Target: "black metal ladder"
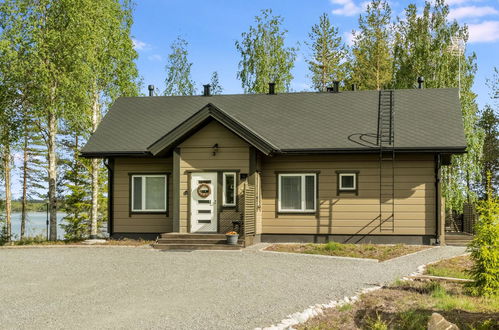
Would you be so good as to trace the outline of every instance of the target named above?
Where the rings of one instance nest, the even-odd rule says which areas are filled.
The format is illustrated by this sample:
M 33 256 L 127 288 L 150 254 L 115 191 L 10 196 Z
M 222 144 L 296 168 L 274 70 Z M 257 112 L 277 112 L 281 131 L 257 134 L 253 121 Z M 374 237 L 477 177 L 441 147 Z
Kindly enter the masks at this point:
M 380 90 L 379 95 L 378 124 L 377 141 L 379 148 L 379 201 L 380 232 L 385 232 L 389 231 L 394 233 L 395 225 L 395 156 L 394 131 L 394 94 L 393 90 Z

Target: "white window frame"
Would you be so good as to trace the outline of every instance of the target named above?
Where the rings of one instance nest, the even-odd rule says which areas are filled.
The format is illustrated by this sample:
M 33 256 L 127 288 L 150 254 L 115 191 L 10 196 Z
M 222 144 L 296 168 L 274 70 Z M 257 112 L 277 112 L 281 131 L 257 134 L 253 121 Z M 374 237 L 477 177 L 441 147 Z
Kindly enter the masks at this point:
M 135 174 L 131 176 L 131 195 L 130 193 L 131 199 L 130 201 L 131 205 L 131 212 L 167 212 L 168 196 L 167 188 L 168 184 L 168 178 L 166 174 Z M 165 179 L 164 191 L 165 193 L 165 208 L 161 209 L 146 209 L 146 178 L 150 178 L 152 177 L 160 177 Z M 142 187 L 141 192 L 141 197 L 142 209 L 135 209 L 134 206 L 135 180 L 136 176 L 142 178 L 141 183 Z
M 339 184 L 339 190 L 342 191 L 353 191 L 357 190 L 357 173 L 339 173 L 339 178 L 338 176 Z M 344 177 L 345 176 L 352 176 L 353 178 L 353 187 L 343 187 L 342 182 L 342 177 Z
M 287 173 L 285 174 L 278 174 L 278 212 L 293 213 L 315 213 L 317 206 L 317 173 Z M 281 177 L 291 176 L 295 177 L 297 176 L 301 177 L 301 183 L 302 187 L 301 192 L 301 209 L 283 209 L 281 205 Z M 313 200 L 314 204 L 313 209 L 306 209 L 306 192 L 305 185 L 307 176 L 313 176 L 314 180 Z
M 236 172 L 224 172 L 223 175 L 223 206 L 228 207 L 234 207 L 236 206 L 237 188 L 237 176 Z M 234 199 L 233 197 L 234 202 L 232 203 L 227 203 L 226 198 L 226 176 L 229 176 L 227 175 L 232 175 L 234 178 Z

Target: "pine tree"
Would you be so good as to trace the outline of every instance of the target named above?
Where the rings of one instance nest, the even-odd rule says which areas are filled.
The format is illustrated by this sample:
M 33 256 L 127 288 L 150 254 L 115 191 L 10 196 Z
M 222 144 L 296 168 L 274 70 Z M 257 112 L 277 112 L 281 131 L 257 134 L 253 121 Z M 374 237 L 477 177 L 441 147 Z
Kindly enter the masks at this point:
M 494 111 L 490 105 L 487 105 L 482 112 L 478 125 L 484 132 L 485 136 L 484 138 L 482 158 L 481 160 L 482 164 L 482 179 L 479 185 L 479 189 L 478 191 L 480 196 L 486 199 L 487 185 L 487 173 L 490 173 L 490 186 L 493 192 L 497 193 L 499 190 L 499 115 Z
M 240 54 L 241 58 L 237 75 L 240 80 L 245 93 L 268 93 L 268 83 L 275 83 L 275 92 L 284 92 L 289 90 L 292 77 L 292 71 L 296 57 L 297 47 L 285 47 L 285 38 L 288 30 L 282 28 L 283 20 L 280 16 L 273 16 L 271 9 L 261 10 L 261 15 L 255 17 L 256 26 L 250 26 L 249 31 L 242 33 L 242 40 L 235 43 L 236 48 Z
M 308 66 L 311 73 L 312 87 L 318 91 L 326 91 L 327 87 L 332 86 L 332 81 L 343 81 L 345 78 L 345 68 L 347 52 L 341 37 L 338 32 L 338 28 L 332 25 L 327 14 L 325 12 L 320 18 L 319 24 L 314 25 L 309 35 L 310 42 L 305 43 L 311 48 L 311 56 L 307 60 Z
M 222 94 L 223 90 L 222 86 L 220 85 L 218 73 L 217 71 L 214 71 L 211 76 L 210 87 L 211 85 L 211 93 L 214 95 L 218 95 Z
M 390 85 L 392 77 L 391 31 L 391 10 L 387 1 L 383 0 L 373 0 L 368 4 L 366 14 L 359 17 L 359 31 L 354 32 L 353 46 L 352 48 L 353 62 L 350 69 L 350 82 L 358 85 L 360 89 L 379 90 Z
M 163 94 L 167 96 L 174 95 L 191 95 L 195 94 L 195 84 L 191 77 L 191 70 L 192 64 L 188 59 L 188 42 L 180 37 L 179 37 L 170 45 L 171 52 L 168 56 L 168 63 L 166 67 L 167 76 L 165 80 L 166 88 Z

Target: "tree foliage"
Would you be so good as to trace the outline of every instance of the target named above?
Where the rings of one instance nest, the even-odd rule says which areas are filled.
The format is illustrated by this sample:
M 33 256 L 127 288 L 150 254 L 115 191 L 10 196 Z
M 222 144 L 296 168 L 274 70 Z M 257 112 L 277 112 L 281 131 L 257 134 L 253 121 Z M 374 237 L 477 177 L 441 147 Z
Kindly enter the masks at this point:
M 353 41 L 352 52 L 353 62 L 350 69 L 350 82 L 358 85 L 360 89 L 378 90 L 390 85 L 392 78 L 392 68 L 393 64 L 391 48 L 391 10 L 387 0 L 373 0 L 367 5 L 366 14 L 359 17 L 359 30 L 353 32 Z
M 211 76 L 210 83 L 211 89 L 211 93 L 214 95 L 218 95 L 222 94 L 223 90 L 223 89 L 220 83 L 218 73 L 217 71 L 214 71 Z
M 170 46 L 171 51 L 168 57 L 168 62 L 165 68 L 167 73 L 167 76 L 165 80 L 166 88 L 163 94 L 167 96 L 176 95 L 191 95 L 195 94 L 195 84 L 191 77 L 192 62 L 189 61 L 188 56 L 188 43 L 184 38 L 178 37 Z
M 484 139 L 481 163 L 482 167 L 482 180 L 480 183 L 478 192 L 480 196 L 487 198 L 487 187 L 486 174 L 490 172 L 490 184 L 493 192 L 497 194 L 499 190 L 499 116 L 490 105 L 488 104 L 482 112 L 478 125 L 484 131 Z
M 475 235 L 468 248 L 471 252 L 471 257 L 474 263 L 471 273 L 474 280 L 473 286 L 475 293 L 486 296 L 499 295 L 499 199 L 494 195 L 490 181 L 491 177 L 489 172 L 487 182 L 487 199 L 477 203 L 477 209 L 480 215 L 479 220 L 475 227 Z
M 275 92 L 284 92 L 290 90 L 290 83 L 293 77 L 292 71 L 296 57 L 297 47 L 285 47 L 285 38 L 288 30 L 282 28 L 283 22 L 283 18 L 279 16 L 273 16 L 271 9 L 261 10 L 261 15 L 255 17 L 256 26 L 250 26 L 248 32 L 243 32 L 241 36 L 241 40 L 236 41 L 235 46 L 241 57 L 237 74 L 237 78 L 241 80 L 241 85 L 246 93 L 268 93 L 268 83 L 275 83 Z
M 311 54 L 307 61 L 309 70 L 311 74 L 311 79 L 313 88 L 318 91 L 326 91 L 327 87 L 332 86 L 332 81 L 344 81 L 346 72 L 345 71 L 347 51 L 340 35 L 339 36 L 338 28 L 332 25 L 327 14 L 325 12 L 320 18 L 319 23 L 314 25 L 309 35 L 309 42 L 306 43 L 310 48 Z

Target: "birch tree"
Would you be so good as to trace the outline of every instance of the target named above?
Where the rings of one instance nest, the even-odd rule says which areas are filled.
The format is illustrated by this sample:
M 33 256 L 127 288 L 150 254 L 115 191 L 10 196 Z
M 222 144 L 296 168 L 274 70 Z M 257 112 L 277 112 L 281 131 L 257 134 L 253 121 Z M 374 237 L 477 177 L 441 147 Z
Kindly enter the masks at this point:
M 218 95 L 222 94 L 223 90 L 223 89 L 220 83 L 218 73 L 217 71 L 214 71 L 211 76 L 210 84 L 211 88 L 211 93 L 214 95 Z
M 462 210 L 463 203 L 476 200 L 476 194 L 472 188 L 474 182 L 479 182 L 481 175 L 481 164 L 483 137 L 483 131 L 477 127 L 477 112 L 476 95 L 472 90 L 476 69 L 476 55 L 472 53 L 466 56 L 466 51 L 459 53 L 454 53 L 451 48 L 452 44 L 452 37 L 458 37 L 465 43 L 468 38 L 467 26 L 461 26 L 456 22 L 450 22 L 448 18 L 449 9 L 443 0 L 438 0 L 434 2 L 426 2 L 421 15 L 418 15 L 418 8 L 412 4 L 405 9 L 405 17 L 398 20 L 395 26 L 394 66 L 393 83 L 395 88 L 413 88 L 418 76 L 424 76 L 426 88 L 460 88 L 460 97 L 464 128 L 467 145 L 467 153 L 463 155 L 456 155 L 452 157 L 452 164 L 443 168 L 442 177 L 443 194 L 446 200 L 446 210 Z
M 297 47 L 289 47 L 285 45 L 285 41 L 287 30 L 282 27 L 283 23 L 283 18 L 279 16 L 273 16 L 271 9 L 261 10 L 261 15 L 255 17 L 256 26 L 250 26 L 248 32 L 243 32 L 241 36 L 241 40 L 235 42 L 235 46 L 241 57 L 237 74 L 237 78 L 241 80 L 241 84 L 245 93 L 268 93 L 268 83 L 275 83 L 275 92 L 282 92 L 289 91 L 290 83 L 293 78 L 292 71 L 296 57 Z
M 171 52 L 168 56 L 168 62 L 165 68 L 167 74 L 165 81 L 166 87 L 164 93 L 165 96 L 178 95 L 182 96 L 195 94 L 195 84 L 191 76 L 192 62 L 189 61 L 188 56 L 188 43 L 185 39 L 178 37 L 171 45 L 170 48 Z
M 332 86 L 332 81 L 343 81 L 345 78 L 345 64 L 347 53 L 346 48 L 338 31 L 338 28 L 332 25 L 327 14 L 324 13 L 320 18 L 319 23 L 314 25 L 309 35 L 309 41 L 306 43 L 311 50 L 311 54 L 307 60 L 313 88 L 318 91 L 326 91 L 327 87 Z
M 353 32 L 353 44 L 352 51 L 353 61 L 350 72 L 351 78 L 351 82 L 357 84 L 360 89 L 379 90 L 390 84 L 392 77 L 391 31 L 391 10 L 387 0 L 372 0 L 367 6 L 366 14 L 359 16 L 359 30 Z

